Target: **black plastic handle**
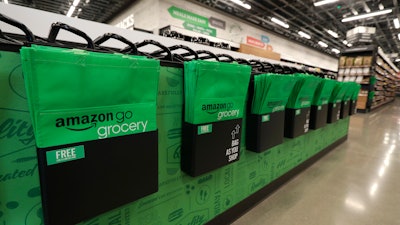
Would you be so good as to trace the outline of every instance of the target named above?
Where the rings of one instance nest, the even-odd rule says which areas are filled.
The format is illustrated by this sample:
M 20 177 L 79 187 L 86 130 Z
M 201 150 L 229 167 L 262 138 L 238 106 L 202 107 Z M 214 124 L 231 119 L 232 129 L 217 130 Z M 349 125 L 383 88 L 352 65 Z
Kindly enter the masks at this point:
M 206 60 L 206 59 L 210 59 L 214 58 L 217 61 L 219 61 L 219 57 L 217 56 L 213 53 L 209 51 L 205 50 L 197 50 L 196 52 L 199 56 L 199 59 Z M 203 54 L 203 56 L 201 56 L 199 55 Z
M 240 64 L 251 65 L 251 64 L 248 60 L 241 58 L 237 58 L 234 60 Z
M 264 71 L 264 67 L 263 63 L 259 60 L 256 60 L 252 59 L 254 60 L 249 60 L 250 63 L 253 69 L 253 70 Z
M 87 34 L 80 30 L 76 28 L 66 24 L 60 22 L 56 22 L 51 25 L 51 29 L 48 36 L 48 42 L 53 43 L 55 43 L 56 39 L 57 36 L 61 28 L 62 29 L 63 29 L 70 32 L 75 34 L 83 38 L 87 41 L 87 48 L 94 49 L 94 44 L 92 40 Z
M 169 49 L 171 51 L 173 58 L 174 61 L 181 61 L 179 62 L 185 61 L 196 60 L 199 58 L 197 52 L 187 46 L 183 45 L 173 45 L 175 46 L 170 46 Z M 178 53 L 174 53 L 172 52 L 176 50 L 185 50 L 188 52 L 179 54 Z M 193 56 L 193 58 L 186 58 L 189 56 Z
M 270 72 L 274 72 L 275 69 L 273 64 L 272 64 L 268 62 L 263 62 L 263 66 L 264 66 L 263 72 L 267 72 L 266 73 Z
M 8 24 L 18 28 L 24 32 L 26 39 L 29 42 L 33 42 L 35 41 L 35 37 L 31 31 L 23 24 L 2 14 L 0 14 L 0 21 L 4 22 Z
M 220 62 L 236 62 L 235 58 L 234 58 L 231 56 L 227 54 L 216 54 L 216 55 L 219 59 Z M 227 58 L 225 59 L 220 59 L 222 58 Z
M 132 54 L 137 55 L 138 53 L 136 45 L 125 38 L 117 34 L 113 33 L 105 33 L 104 35 L 100 36 L 93 41 L 95 45 L 100 45 L 108 40 L 112 38 L 121 42 L 128 45 L 129 47 L 129 53 Z
M 155 53 L 158 51 L 156 51 L 149 53 L 143 52 L 138 50 L 138 54 L 141 55 L 147 56 L 153 58 L 162 59 L 172 61 L 172 55 L 170 51 L 167 47 L 156 41 L 152 40 L 145 40 L 143 41 L 135 44 L 137 48 L 138 49 L 147 45 L 153 45 L 158 47 L 162 49 L 164 54 L 165 53 L 168 55 L 164 56 L 160 56 L 160 53 Z
M 17 44 L 23 45 L 23 43 L 19 41 L 13 39 L 4 34 L 0 28 L 0 39 L 2 39 L 1 41 L 3 42 Z

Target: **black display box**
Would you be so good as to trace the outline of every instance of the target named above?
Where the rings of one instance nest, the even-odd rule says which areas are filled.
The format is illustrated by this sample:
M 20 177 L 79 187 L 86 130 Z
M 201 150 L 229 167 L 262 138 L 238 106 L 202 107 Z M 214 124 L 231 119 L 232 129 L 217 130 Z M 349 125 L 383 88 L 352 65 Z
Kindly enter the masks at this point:
M 288 138 L 294 138 L 304 134 L 308 132 L 309 131 L 310 113 L 310 107 L 305 108 L 296 109 L 290 108 L 286 108 L 285 113 L 285 119 L 284 136 Z
M 327 122 L 328 112 L 328 104 L 324 104 L 322 105 L 313 105 L 311 106 L 310 119 L 310 129 L 317 129 L 321 128 L 325 126 Z
M 333 123 L 339 120 L 340 119 L 340 115 L 341 103 L 329 103 L 328 106 L 328 112 L 327 123 Z
M 246 122 L 246 149 L 251 151 L 260 153 L 265 151 L 279 144 L 283 143 L 284 137 L 285 111 L 280 111 L 264 115 L 248 114 Z
M 350 104 L 349 109 L 349 114 L 350 116 L 356 114 L 357 112 L 357 100 L 350 100 L 349 103 Z
M 43 209 L 45 225 L 72 225 L 89 219 L 158 191 L 158 131 L 142 133 L 78 143 L 46 148 L 38 148 L 38 157 Z M 84 158 L 56 164 L 49 165 L 49 154 L 71 148 L 84 149 Z
M 350 104 L 350 100 L 346 100 L 348 101 L 342 101 L 341 103 L 340 118 L 341 119 L 343 119 L 349 116 Z
M 235 162 L 239 160 L 241 139 L 242 119 L 233 119 L 235 120 L 230 120 L 197 125 L 184 122 L 183 127 L 181 157 L 181 170 L 193 177 L 195 177 Z

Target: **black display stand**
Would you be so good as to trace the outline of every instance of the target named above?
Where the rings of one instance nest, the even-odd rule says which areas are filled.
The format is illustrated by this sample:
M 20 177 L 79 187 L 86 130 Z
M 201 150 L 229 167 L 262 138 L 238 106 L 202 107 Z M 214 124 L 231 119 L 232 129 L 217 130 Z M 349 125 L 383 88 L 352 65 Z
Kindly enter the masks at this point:
M 345 118 L 349 116 L 350 104 L 350 100 L 346 100 L 348 101 L 342 101 L 341 103 L 340 118 L 341 119 Z
M 197 125 L 188 123 L 183 123 L 181 158 L 181 169 L 186 173 L 193 177 L 198 176 L 237 161 L 239 160 L 240 152 L 241 133 L 242 125 L 242 119 L 233 119 L 235 120 L 230 120 Z
M 298 109 L 286 108 L 285 113 L 285 119 L 284 136 L 288 138 L 294 138 L 304 134 L 308 132 L 309 128 L 310 116 L 310 107 L 306 108 L 302 108 Z
M 143 133 L 77 143 L 54 147 L 38 149 L 38 157 L 44 219 L 46 225 L 70 225 L 78 223 L 136 200 L 152 193 L 157 192 L 158 188 L 158 138 L 157 131 Z M 47 165 L 46 152 L 62 149 L 72 148 L 78 146 L 84 146 L 84 158 L 52 165 Z
M 325 104 L 320 106 L 318 105 L 313 105 L 311 106 L 310 119 L 310 129 L 318 129 L 323 127 L 327 124 L 328 110 L 328 104 Z
M 356 114 L 357 112 L 357 106 L 356 108 L 357 104 L 357 100 L 350 100 L 349 102 L 350 106 L 349 107 L 349 114 L 350 116 Z
M 247 117 L 246 130 L 246 149 L 251 151 L 258 152 L 263 152 L 279 144 L 283 143 L 284 137 L 285 110 L 264 115 L 249 114 Z
M 328 106 L 328 112 L 327 123 L 333 123 L 339 120 L 340 118 L 341 103 L 329 103 Z

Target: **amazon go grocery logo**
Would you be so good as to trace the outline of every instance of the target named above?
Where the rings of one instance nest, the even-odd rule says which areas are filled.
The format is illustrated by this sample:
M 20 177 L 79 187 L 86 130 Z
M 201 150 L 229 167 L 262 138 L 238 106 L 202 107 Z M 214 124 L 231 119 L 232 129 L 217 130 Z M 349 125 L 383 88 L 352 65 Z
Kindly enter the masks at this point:
M 65 128 L 71 131 L 75 131 L 79 132 L 88 130 L 93 128 L 97 130 L 98 138 L 101 139 L 107 138 L 111 135 L 115 135 L 122 134 L 130 132 L 146 132 L 147 121 L 128 122 L 127 120 L 131 119 L 133 115 L 132 111 L 127 111 L 102 113 L 96 114 L 91 114 L 79 116 L 66 117 L 62 118 L 57 118 L 55 121 L 55 126 L 58 128 Z

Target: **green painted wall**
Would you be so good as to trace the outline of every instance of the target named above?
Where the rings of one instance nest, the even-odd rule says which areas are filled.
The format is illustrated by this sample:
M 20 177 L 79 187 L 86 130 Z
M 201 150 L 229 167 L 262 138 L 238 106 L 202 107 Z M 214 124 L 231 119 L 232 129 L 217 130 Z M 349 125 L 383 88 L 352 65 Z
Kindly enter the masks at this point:
M 158 225 L 162 224 L 179 225 L 196 225 L 205 223 L 247 197 L 302 162 L 347 134 L 349 122 L 348 118 L 309 133 L 295 139 L 286 139 L 284 143 L 266 152 L 258 154 L 245 150 L 243 140 L 242 144 L 240 161 L 196 178 L 189 177 L 180 171 L 180 154 L 182 110 L 182 74 L 179 69 L 171 68 L 163 68 L 160 79 L 158 106 L 159 150 L 159 191 L 156 193 L 82 223 L 80 225 Z M 31 124 L 24 94 L 23 83 L 19 64 L 15 64 L 8 67 L 0 67 L 0 87 L 1 95 L 7 98 L 0 98 L 0 225 L 43 225 L 38 171 Z M 10 60 L 15 62 L 19 55 L 7 55 Z M 0 60 L 4 60 L 6 53 L 1 52 Z M 145 146 L 139 151 L 146 151 Z M 67 211 L 64 216 L 69 216 Z

